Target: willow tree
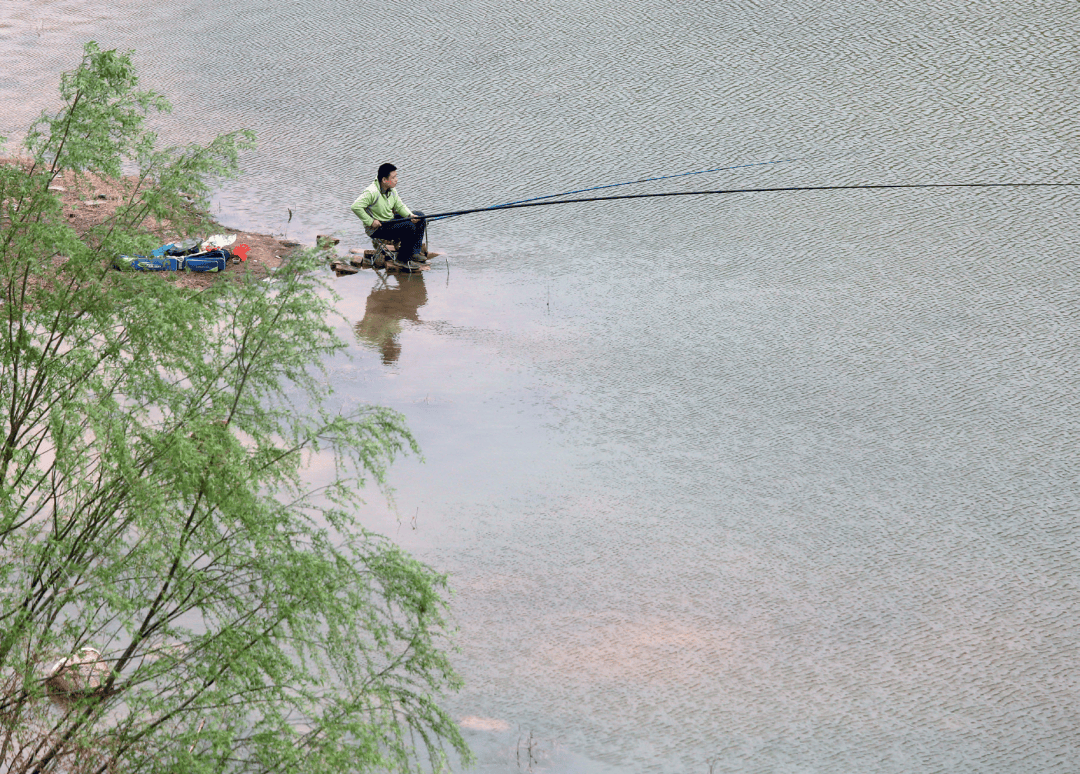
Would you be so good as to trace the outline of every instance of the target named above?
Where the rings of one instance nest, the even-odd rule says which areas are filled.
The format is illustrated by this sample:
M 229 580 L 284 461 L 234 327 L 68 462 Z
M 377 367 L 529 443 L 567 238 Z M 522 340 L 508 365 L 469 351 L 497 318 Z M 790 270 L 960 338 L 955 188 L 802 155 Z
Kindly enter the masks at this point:
M 395 455 L 417 451 L 400 415 L 372 406 L 345 417 L 325 409 L 328 390 L 318 365 L 343 345 L 326 321 L 331 314 L 313 255 L 300 255 L 265 281 L 221 281 L 197 293 L 159 276 L 110 270 L 111 256 L 143 252 L 156 242 L 145 230 L 148 217 L 194 233 L 213 181 L 236 171 L 238 153 L 253 143 L 247 131 L 224 135 L 205 146 L 160 149 L 144 118 L 169 107 L 161 96 L 138 89 L 130 56 L 90 44 L 79 67 L 61 77 L 62 110 L 40 118 L 25 140 L 32 163 L 0 166 L 0 709 L 0 767 L 9 772 L 333 772 L 438 769 L 452 751 L 467 761 L 465 742 L 436 697 L 459 684 L 445 654 L 446 579 L 358 523 L 358 491 L 365 482 L 384 488 L 384 474 Z M 140 170 L 122 206 L 103 224 L 79 235 L 68 226 L 51 183 L 66 172 L 120 181 L 122 168 Z M 315 493 L 305 481 L 305 461 L 333 459 L 334 479 Z

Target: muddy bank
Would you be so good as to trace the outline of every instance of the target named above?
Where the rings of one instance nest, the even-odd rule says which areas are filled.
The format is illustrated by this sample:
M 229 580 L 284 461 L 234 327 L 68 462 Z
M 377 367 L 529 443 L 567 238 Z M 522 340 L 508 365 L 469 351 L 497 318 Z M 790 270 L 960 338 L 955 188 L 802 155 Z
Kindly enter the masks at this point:
M 137 181 L 131 176 L 120 180 L 104 180 L 96 176 L 84 174 L 77 177 L 71 172 L 67 172 L 55 179 L 50 189 L 61 198 L 63 213 L 74 230 L 81 236 L 91 228 L 107 221 L 126 200 Z M 181 286 L 197 288 L 207 286 L 227 276 L 237 276 L 250 272 L 257 277 L 265 277 L 301 245 L 297 242 L 269 235 L 227 228 L 211 220 L 207 233 L 197 235 L 203 238 L 212 234 L 236 235 L 236 243 L 250 245 L 247 261 L 240 263 L 229 262 L 224 272 L 211 273 L 175 272 L 176 280 Z M 148 219 L 143 227 L 160 239 L 162 244 L 182 240 L 186 235 L 180 233 L 170 224 Z M 29 165 L 26 159 L 0 158 L 0 163 Z

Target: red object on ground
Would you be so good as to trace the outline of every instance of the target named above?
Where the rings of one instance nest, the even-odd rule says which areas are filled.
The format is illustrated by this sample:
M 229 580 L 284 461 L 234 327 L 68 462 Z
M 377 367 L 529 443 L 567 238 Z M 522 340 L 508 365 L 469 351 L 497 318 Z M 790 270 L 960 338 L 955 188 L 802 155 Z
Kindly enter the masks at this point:
M 248 252 L 251 248 L 246 244 L 238 244 L 231 247 L 232 254 L 239 257 L 241 261 L 246 261 Z

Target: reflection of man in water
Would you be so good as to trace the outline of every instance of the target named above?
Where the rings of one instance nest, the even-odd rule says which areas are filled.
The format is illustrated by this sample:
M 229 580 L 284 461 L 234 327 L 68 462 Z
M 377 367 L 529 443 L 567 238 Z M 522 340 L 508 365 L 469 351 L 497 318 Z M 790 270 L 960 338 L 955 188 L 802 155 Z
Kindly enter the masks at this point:
M 354 327 L 360 341 L 380 350 L 383 363 L 388 365 L 397 361 L 400 353 L 399 336 L 403 319 L 419 323 L 418 309 L 426 304 L 427 298 L 423 275 L 417 273 L 396 275 L 397 286 L 389 284 L 389 280 L 373 288 L 367 300 L 364 317 Z

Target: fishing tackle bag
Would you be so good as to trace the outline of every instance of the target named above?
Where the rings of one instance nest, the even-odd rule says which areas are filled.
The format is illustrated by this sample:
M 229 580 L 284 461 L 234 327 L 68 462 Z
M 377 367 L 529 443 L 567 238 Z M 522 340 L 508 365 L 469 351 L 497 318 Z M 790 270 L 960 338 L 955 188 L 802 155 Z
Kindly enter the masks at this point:
M 217 249 L 204 252 L 192 254 L 185 257 L 186 268 L 190 271 L 195 272 L 215 272 L 224 271 L 229 255 L 227 251 L 222 249 Z
M 185 261 L 183 257 L 164 255 L 137 256 L 120 255 L 113 259 L 113 264 L 116 269 L 123 270 L 152 271 L 181 271 L 185 266 Z

